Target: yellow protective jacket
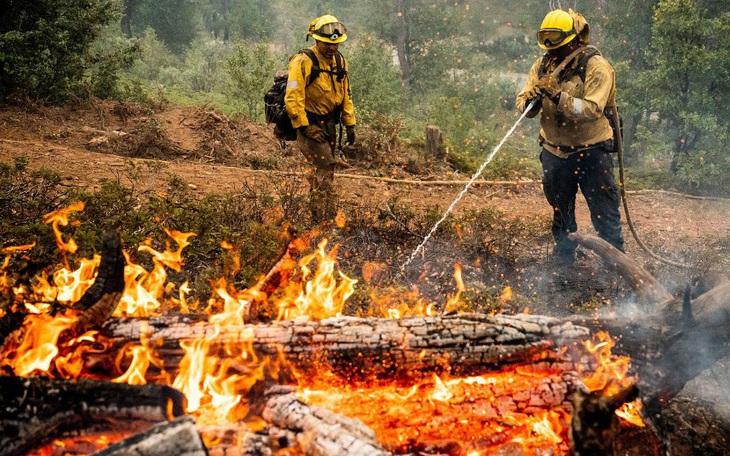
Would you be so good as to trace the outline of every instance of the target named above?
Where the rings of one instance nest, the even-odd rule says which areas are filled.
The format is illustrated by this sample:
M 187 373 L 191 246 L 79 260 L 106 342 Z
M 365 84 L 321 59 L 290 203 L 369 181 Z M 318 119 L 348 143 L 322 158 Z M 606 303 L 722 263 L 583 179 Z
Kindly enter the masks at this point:
M 597 145 L 613 138 L 612 128 L 604 114 L 605 107 L 615 104 L 615 72 L 606 59 L 599 55 L 595 55 L 588 60 L 585 71 L 585 82 L 583 82 L 577 67 L 580 58 L 576 57 L 565 67 L 564 72 L 573 75 L 559 82 L 562 93 L 557 105 L 545 96 L 542 100 L 540 137 L 543 147 L 558 156 L 564 158 L 576 151 Z M 526 107 L 527 101 L 525 95 L 538 81 L 543 60 L 550 58 L 544 55 L 532 65 L 523 89 L 516 98 L 517 109 L 522 113 Z M 547 61 L 544 69 L 547 74 L 551 74 L 560 62 L 551 59 Z M 533 108 L 527 116 L 532 118 L 538 114 Z
M 339 106 L 342 110 L 342 121 L 345 126 L 350 126 L 356 124 L 349 79 L 347 75 L 338 82 L 335 76 L 324 71 L 307 87 L 307 83 L 312 70 L 312 61 L 305 53 L 298 53 L 290 60 L 288 70 L 288 78 L 285 99 L 286 109 L 295 128 L 310 125 L 306 112 L 324 116 L 331 113 Z M 311 47 L 319 62 L 320 69 L 336 71 L 336 62 L 334 56 L 330 61 L 318 52 L 315 45 Z M 342 57 L 342 64 L 347 71 L 349 63 Z

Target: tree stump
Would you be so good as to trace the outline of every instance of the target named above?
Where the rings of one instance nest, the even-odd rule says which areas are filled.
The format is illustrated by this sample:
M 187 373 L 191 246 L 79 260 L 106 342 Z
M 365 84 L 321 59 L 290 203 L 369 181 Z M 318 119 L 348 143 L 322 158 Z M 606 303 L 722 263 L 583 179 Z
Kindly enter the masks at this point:
M 427 125 L 425 131 L 425 138 L 426 150 L 428 155 L 438 159 L 442 159 L 446 156 L 443 146 L 443 138 L 439 128 L 434 125 Z

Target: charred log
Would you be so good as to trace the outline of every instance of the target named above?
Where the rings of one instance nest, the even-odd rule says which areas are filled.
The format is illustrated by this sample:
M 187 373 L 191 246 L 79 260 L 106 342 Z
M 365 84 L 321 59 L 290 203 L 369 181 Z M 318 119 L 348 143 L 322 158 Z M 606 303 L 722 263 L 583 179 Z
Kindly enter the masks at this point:
M 75 331 L 81 333 L 90 328 L 99 327 L 110 317 L 120 301 L 125 286 L 124 279 L 124 272 L 125 262 L 122 251 L 121 238 L 118 232 L 111 230 L 104 233 L 100 264 L 95 282 L 72 307 L 80 311 Z M 2 350 L 6 341 L 13 339 L 13 334 L 22 327 L 26 313 L 11 310 L 13 306 L 9 305 L 5 315 L 0 318 L 0 352 Z M 54 303 L 53 312 L 59 311 L 60 307 L 59 303 Z
M 172 421 L 160 423 L 147 431 L 111 445 L 104 450 L 97 452 L 93 456 L 126 456 L 130 455 L 141 456 L 207 456 L 208 453 L 196 428 L 194 420 L 188 416 L 183 416 Z
M 570 234 L 571 238 L 613 262 L 619 271 L 641 292 L 646 283 L 647 297 L 654 300 L 654 307 L 642 315 L 631 318 L 617 318 L 605 317 L 582 320 L 573 320 L 576 324 L 607 331 L 618 339 L 615 347 L 619 353 L 630 355 L 637 374 L 641 400 L 645 407 L 645 415 L 659 435 L 662 445 L 661 452 L 668 453 L 673 434 L 676 439 L 676 431 L 684 426 L 684 422 L 698 416 L 693 410 L 699 410 L 698 406 L 686 408 L 687 418 L 677 409 L 674 400 L 684 388 L 686 384 L 727 355 L 730 338 L 730 281 L 721 276 L 715 275 L 705 280 L 694 279 L 687 289 L 683 298 L 674 298 L 655 280 L 646 279 L 650 275 L 639 265 L 601 239 L 595 237 Z M 714 419 L 722 424 L 714 429 L 720 434 L 713 439 L 705 438 L 706 443 L 717 439 L 725 442 L 728 436 L 726 429 L 728 420 L 724 418 Z M 713 452 L 700 443 L 703 439 L 688 435 L 690 441 L 701 444 L 703 454 Z M 693 445 L 681 440 L 681 445 Z
M 614 247 L 609 243 L 599 237 L 574 233 L 570 233 L 569 238 L 577 242 L 581 245 L 593 251 L 606 261 L 612 266 L 617 269 L 631 287 L 636 291 L 644 305 L 651 306 L 670 300 L 674 297 L 654 277 L 627 255 Z
M 620 391 L 614 395 L 604 395 L 602 391 L 596 392 L 587 392 L 579 390 L 573 393 L 571 400 L 572 404 L 571 427 L 571 438 L 574 456 L 613 456 L 615 452 L 616 440 L 620 430 L 620 424 L 615 413 L 623 404 L 633 401 L 638 395 L 638 389 L 633 385 Z
M 556 347 L 588 337 L 588 330 L 552 318 L 527 315 L 506 316 L 502 315 L 459 314 L 450 316 L 388 319 L 342 317 L 316 321 L 283 321 L 268 325 L 247 325 L 217 330 L 213 325 L 201 323 L 193 325 L 187 317 L 160 317 L 147 320 L 129 319 L 112 319 L 103 330 L 104 335 L 120 344 L 139 341 L 145 328 L 150 331 L 149 341 L 162 340 L 166 370 L 174 371 L 183 353 L 179 345 L 180 340 L 206 337 L 218 344 L 250 342 L 257 354 L 273 356 L 282 353 L 286 359 L 304 373 L 313 374 L 324 366 L 355 380 L 359 378 L 410 379 L 428 376 L 432 373 L 477 374 L 492 371 L 508 364 L 527 364 L 542 360 L 561 360 Z
M 101 260 L 98 269 L 97 276 L 93 284 L 72 307 L 86 312 L 99 301 L 104 295 L 123 291 L 125 286 L 124 277 L 124 271 L 125 261 L 122 251 L 121 238 L 119 232 L 112 230 L 105 232 L 102 243 Z
M 358 420 L 339 415 L 327 410 L 309 406 L 296 398 L 292 391 L 286 388 L 275 388 L 270 391 L 263 417 L 277 428 L 292 432 L 294 445 L 308 455 L 376 456 L 383 456 L 391 454 L 377 442 L 374 432 Z
M 106 382 L 84 380 L 77 382 L 60 381 L 37 377 L 33 378 L 0 377 L 0 456 L 22 454 L 42 442 L 67 432 L 75 432 L 115 419 L 142 420 L 155 423 L 184 414 L 185 399 L 181 393 L 169 387 L 156 385 L 136 386 Z
M 629 257 L 601 239 L 594 236 L 578 235 L 574 233 L 570 237 L 612 262 L 628 281 L 636 286 L 637 291 L 646 291 L 656 304 L 651 311 L 629 319 L 605 317 L 573 321 L 578 324 L 607 331 L 618 339 L 617 347 L 620 352 L 630 355 L 638 368 L 642 398 L 650 404 L 656 401 L 665 401 L 675 396 L 688 382 L 727 354 L 727 347 L 730 342 L 730 282 L 717 277 L 712 279 L 712 288 L 699 288 L 704 292 L 691 299 L 691 293 L 687 292 L 683 299 L 674 298 L 647 272 Z

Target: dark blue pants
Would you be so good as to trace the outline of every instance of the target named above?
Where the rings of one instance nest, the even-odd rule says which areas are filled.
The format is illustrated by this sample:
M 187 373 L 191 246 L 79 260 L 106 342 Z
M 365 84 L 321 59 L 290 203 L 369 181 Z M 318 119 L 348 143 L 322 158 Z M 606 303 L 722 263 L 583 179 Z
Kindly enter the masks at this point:
M 621 251 L 624 243 L 621 229 L 619 208 L 620 200 L 619 190 L 613 172 L 613 159 L 610 153 L 603 148 L 599 147 L 585 151 L 574 153 L 567 158 L 560 158 L 543 148 L 540 158 L 543 170 L 543 190 L 548 202 L 553 208 L 552 233 L 557 245 L 556 254 L 571 256 L 578 245 L 566 237 L 570 233 L 578 230 L 575 216 L 575 204 L 577 192 L 579 187 L 587 202 L 592 223 L 599 236 Z

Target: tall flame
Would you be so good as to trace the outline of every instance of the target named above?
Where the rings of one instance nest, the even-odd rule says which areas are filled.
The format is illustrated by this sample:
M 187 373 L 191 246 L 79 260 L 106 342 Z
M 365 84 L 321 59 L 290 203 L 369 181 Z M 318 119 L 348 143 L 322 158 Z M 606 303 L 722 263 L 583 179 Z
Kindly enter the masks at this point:
M 25 323 L 27 328 L 22 342 L 15 352 L 17 357 L 8 357 L 5 361 L 10 361 L 13 372 L 19 376 L 27 376 L 37 371 L 48 372 L 54 359 L 59 352 L 57 342 L 62 332 L 72 327 L 76 320 L 76 316 L 52 316 L 45 314 L 26 316 Z
M 335 273 L 337 247 L 333 248 L 329 253 L 325 250 L 327 243 L 326 239 L 320 242 L 315 252 L 302 258 L 299 262 L 299 267 L 302 272 L 301 282 L 290 282 L 290 286 L 285 290 L 285 296 L 279 300 L 279 311 L 278 320 L 288 320 L 303 316 L 307 316 L 318 320 L 341 315 L 345 302 L 354 291 L 354 286 L 358 281 L 338 272 L 340 280 L 338 283 Z M 316 270 L 310 269 L 310 263 L 315 259 L 319 262 Z

